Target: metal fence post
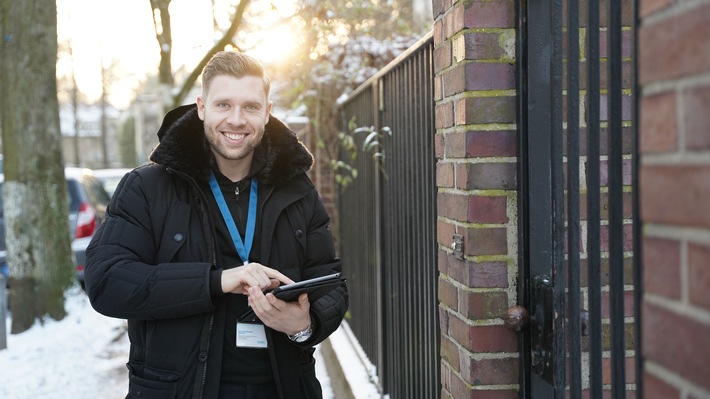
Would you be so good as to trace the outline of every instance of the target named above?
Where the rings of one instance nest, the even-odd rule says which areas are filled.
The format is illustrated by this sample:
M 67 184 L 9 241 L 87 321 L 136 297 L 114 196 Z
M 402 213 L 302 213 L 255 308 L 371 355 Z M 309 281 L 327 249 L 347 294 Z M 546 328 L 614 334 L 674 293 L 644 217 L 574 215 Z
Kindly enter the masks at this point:
M 0 350 L 7 348 L 6 325 L 6 312 L 7 308 L 6 283 L 5 277 L 0 273 Z

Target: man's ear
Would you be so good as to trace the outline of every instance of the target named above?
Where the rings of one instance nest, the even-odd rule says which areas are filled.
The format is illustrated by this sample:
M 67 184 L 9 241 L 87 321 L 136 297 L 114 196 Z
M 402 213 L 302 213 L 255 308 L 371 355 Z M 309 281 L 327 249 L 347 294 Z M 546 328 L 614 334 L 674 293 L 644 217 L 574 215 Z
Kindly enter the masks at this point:
M 205 104 L 203 99 L 202 96 L 198 96 L 196 100 L 198 115 L 199 119 L 203 121 L 204 121 L 204 114 Z
M 268 123 L 270 119 L 271 112 L 273 103 L 270 101 L 269 101 L 266 108 L 266 117 L 264 125 L 268 124 Z

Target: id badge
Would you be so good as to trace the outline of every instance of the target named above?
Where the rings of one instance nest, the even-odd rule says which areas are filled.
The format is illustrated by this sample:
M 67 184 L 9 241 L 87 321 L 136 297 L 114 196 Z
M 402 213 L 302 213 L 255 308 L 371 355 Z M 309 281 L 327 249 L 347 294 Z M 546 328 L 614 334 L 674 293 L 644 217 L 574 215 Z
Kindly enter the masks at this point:
M 267 348 L 268 346 L 265 332 L 265 328 L 263 324 L 253 323 L 237 322 L 236 333 L 236 346 L 242 348 Z

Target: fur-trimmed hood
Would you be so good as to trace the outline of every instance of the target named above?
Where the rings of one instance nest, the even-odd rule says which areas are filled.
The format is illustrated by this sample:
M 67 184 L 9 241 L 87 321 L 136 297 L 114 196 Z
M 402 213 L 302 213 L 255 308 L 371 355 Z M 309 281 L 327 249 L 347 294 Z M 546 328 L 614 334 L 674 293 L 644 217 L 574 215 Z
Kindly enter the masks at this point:
M 213 157 L 208 143 L 205 137 L 203 121 L 199 119 L 196 104 L 179 106 L 167 113 L 158 132 L 159 143 L 152 152 L 150 160 L 156 163 L 169 167 L 193 177 L 198 181 L 204 181 L 209 178 L 210 164 Z M 255 156 L 262 156 L 265 165 L 259 174 L 259 179 L 267 185 L 277 185 L 309 170 L 313 163 L 313 158 L 311 154 L 288 127 L 275 117 L 270 115 L 262 141 L 255 151 Z

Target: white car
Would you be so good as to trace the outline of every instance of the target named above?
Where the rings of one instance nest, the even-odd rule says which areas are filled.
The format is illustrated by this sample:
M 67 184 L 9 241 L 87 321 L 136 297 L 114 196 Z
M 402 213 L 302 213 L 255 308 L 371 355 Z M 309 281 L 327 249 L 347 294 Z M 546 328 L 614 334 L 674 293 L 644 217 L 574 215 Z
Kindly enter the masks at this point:
M 112 196 L 117 186 L 120 181 L 126 174 L 133 169 L 127 168 L 109 168 L 107 169 L 96 169 L 93 171 L 95 176 L 101 183 L 108 194 Z

